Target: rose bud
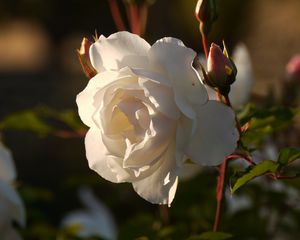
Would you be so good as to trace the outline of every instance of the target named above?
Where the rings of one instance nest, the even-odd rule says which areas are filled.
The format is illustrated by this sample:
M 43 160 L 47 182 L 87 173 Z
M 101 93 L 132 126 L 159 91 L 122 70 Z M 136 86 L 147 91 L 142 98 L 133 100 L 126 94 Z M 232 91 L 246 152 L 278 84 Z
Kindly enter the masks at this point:
M 207 66 L 208 76 L 209 80 L 206 82 L 210 87 L 217 88 L 221 91 L 222 94 L 228 94 L 230 89 L 230 85 L 235 81 L 236 73 L 237 73 L 236 68 L 232 60 L 227 56 L 227 51 L 225 47 L 224 50 L 224 54 L 221 49 L 218 45 L 212 43 L 210 49 L 207 62 Z
M 80 49 L 77 49 L 77 54 L 82 68 L 87 77 L 90 78 L 94 77 L 97 73 L 97 72 L 92 65 L 90 59 L 89 54 L 89 50 L 92 43 L 86 38 L 83 38 Z
M 295 80 L 300 82 L 300 54 L 299 54 L 297 55 L 296 55 L 291 58 L 286 66 L 286 71 L 288 79 Z

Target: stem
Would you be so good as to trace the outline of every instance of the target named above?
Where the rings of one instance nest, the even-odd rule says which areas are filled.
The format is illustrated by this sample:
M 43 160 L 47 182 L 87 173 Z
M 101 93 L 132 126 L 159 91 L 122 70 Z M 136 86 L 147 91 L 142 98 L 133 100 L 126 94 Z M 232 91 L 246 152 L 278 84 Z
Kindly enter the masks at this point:
M 164 226 L 168 225 L 169 223 L 169 210 L 167 205 L 159 205 L 159 211 L 160 217 Z
M 230 158 L 235 158 L 240 156 L 236 153 L 235 155 L 231 155 L 227 157 L 224 161 L 219 167 L 219 175 L 217 179 L 217 185 L 216 189 L 217 195 L 216 197 L 217 201 L 217 205 L 213 230 L 213 231 L 217 233 L 221 218 L 222 202 L 222 201 L 224 193 L 224 184 L 226 173 L 227 163 Z M 231 107 L 231 103 L 228 94 L 224 96 L 224 102 L 227 106 Z M 236 125 L 240 135 L 241 137 L 241 128 L 237 118 L 235 116 Z M 222 96 L 219 91 L 217 95 L 218 99 L 218 100 L 222 102 Z M 254 162 L 252 160 L 245 156 L 243 156 L 243 158 L 252 162 Z
M 256 165 L 256 163 L 251 159 L 252 158 L 245 155 L 236 153 L 237 154 L 232 154 L 226 157 L 228 158 L 225 158 L 229 160 L 231 159 L 235 159 L 240 158 L 245 160 L 251 165 Z
M 140 24 L 140 34 L 143 35 L 144 35 L 144 34 L 146 30 L 147 21 L 148 17 L 148 7 L 149 9 L 148 3 L 144 3 L 140 8 L 139 10 Z
M 116 26 L 119 31 L 125 31 L 126 29 L 125 25 L 122 19 L 119 7 L 116 1 L 117 0 L 109 0 L 109 4 L 112 16 Z
M 216 231 L 217 233 L 221 218 L 222 202 L 223 197 L 224 193 L 224 184 L 226 172 L 227 162 L 227 158 L 219 167 L 219 175 L 217 179 L 217 186 L 216 190 L 217 206 L 214 223 L 213 230 L 215 233 Z
M 242 134 L 242 132 L 241 127 L 239 122 L 235 114 L 235 117 L 236 127 L 239 133 L 240 138 Z M 224 96 L 225 100 L 225 104 L 230 107 L 232 107 L 228 94 Z
M 140 35 L 141 31 L 138 7 L 135 3 L 128 3 L 130 4 L 126 5 L 126 11 L 128 20 L 130 25 L 131 31 L 131 32 L 135 34 Z
M 206 59 L 208 58 L 208 53 L 207 40 L 205 34 L 203 30 L 203 23 L 201 22 L 199 27 L 202 39 L 202 43 Z

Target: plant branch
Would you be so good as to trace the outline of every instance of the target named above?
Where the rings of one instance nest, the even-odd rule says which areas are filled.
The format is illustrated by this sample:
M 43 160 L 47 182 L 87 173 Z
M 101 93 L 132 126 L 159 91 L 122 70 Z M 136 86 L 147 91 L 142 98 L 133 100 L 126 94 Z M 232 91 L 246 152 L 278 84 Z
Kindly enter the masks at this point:
M 137 5 L 136 3 L 131 2 L 127 4 L 126 5 L 126 12 L 129 23 L 130 24 L 131 32 L 135 34 L 140 35 L 141 33 L 140 19 L 138 6 Z
M 109 0 L 109 4 L 112 16 L 116 26 L 119 31 L 126 31 L 126 28 L 122 18 L 121 15 L 119 7 L 116 1 L 117 0 Z
M 219 175 L 217 179 L 217 186 L 216 190 L 217 206 L 215 215 L 215 219 L 213 229 L 214 232 L 217 232 L 220 224 L 221 217 L 222 203 L 224 192 L 224 185 L 226 172 L 227 164 L 227 159 L 225 159 L 225 160 L 219 167 Z
M 206 59 L 208 59 L 208 49 L 206 36 L 203 30 L 203 23 L 201 22 L 199 26 L 200 31 L 202 39 L 202 43 Z

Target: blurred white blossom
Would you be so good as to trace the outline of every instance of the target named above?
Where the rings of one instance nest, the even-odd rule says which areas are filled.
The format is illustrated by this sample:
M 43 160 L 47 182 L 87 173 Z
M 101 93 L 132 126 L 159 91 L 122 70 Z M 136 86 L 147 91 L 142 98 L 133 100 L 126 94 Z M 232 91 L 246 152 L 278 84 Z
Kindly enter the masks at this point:
M 236 80 L 231 86 L 231 90 L 229 96 L 231 100 L 233 107 L 241 107 L 241 106 L 246 104 L 250 100 L 251 94 L 253 87 L 254 81 L 254 77 L 252 65 L 250 56 L 248 51 L 246 45 L 239 43 L 235 48 L 233 52 L 233 57 L 232 55 L 233 61 L 234 61 L 238 71 L 237 72 Z
M 25 224 L 25 211 L 23 203 L 20 197 L 16 191 L 13 186 L 13 182 L 16 177 L 16 172 L 14 164 L 11 153 L 0 141 L 0 226 L 1 240 L 16 240 L 21 239 L 16 230 L 13 228 L 12 223 L 15 222 L 24 228 Z
M 62 221 L 62 227 L 67 228 L 78 227 L 77 236 L 85 238 L 93 236 L 103 238 L 109 240 L 113 240 L 117 238 L 117 228 L 113 217 L 111 213 L 107 207 L 99 200 L 89 188 L 81 188 L 78 195 L 82 203 L 86 208 L 81 210 L 76 210 L 66 215 Z

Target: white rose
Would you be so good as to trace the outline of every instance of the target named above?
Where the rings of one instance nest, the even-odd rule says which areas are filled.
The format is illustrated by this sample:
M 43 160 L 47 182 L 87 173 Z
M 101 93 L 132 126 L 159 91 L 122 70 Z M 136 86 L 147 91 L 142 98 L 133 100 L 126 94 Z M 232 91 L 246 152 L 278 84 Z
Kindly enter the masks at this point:
M 98 71 L 97 75 L 90 80 L 87 86 L 77 97 L 77 103 L 80 117 L 85 124 L 90 127 L 85 139 L 86 153 L 90 168 L 106 179 L 113 182 L 131 182 L 136 192 L 145 199 L 153 203 L 164 204 L 171 204 L 175 194 L 181 165 L 185 155 L 197 163 L 204 165 L 218 165 L 235 149 L 238 138 L 238 133 L 235 127 L 234 114 L 230 108 L 216 101 L 209 101 L 206 90 L 192 64 L 196 54 L 193 50 L 188 48 L 179 40 L 172 38 L 163 38 L 151 46 L 144 40 L 138 36 L 127 32 L 118 32 L 106 38 L 103 36 L 90 47 L 90 57 L 93 67 Z

